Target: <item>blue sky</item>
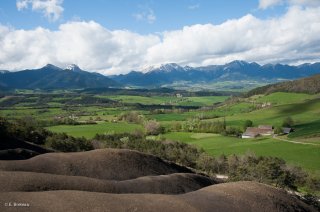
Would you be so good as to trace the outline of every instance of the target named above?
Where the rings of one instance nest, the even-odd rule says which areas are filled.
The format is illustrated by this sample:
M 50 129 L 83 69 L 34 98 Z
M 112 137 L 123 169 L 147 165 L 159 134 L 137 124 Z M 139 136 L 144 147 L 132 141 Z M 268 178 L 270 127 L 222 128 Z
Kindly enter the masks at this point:
M 110 29 L 126 29 L 134 32 L 143 33 L 154 33 L 169 30 L 179 29 L 186 25 L 203 24 L 210 23 L 215 24 L 219 24 L 229 19 L 234 19 L 239 18 L 249 13 L 261 18 L 272 17 L 280 15 L 284 12 L 287 5 L 278 6 L 265 10 L 258 9 L 259 5 L 259 0 L 222 0 L 218 1 L 206 0 L 159 0 L 161 1 L 152 0 L 64 0 L 61 5 L 64 9 L 59 19 L 55 21 L 49 20 L 39 11 L 34 11 L 30 8 L 19 11 L 14 0 L 1 0 L 0 9 L 0 23 L 12 26 L 19 29 L 31 29 L 40 26 L 54 30 L 58 28 L 61 23 L 67 22 L 73 20 L 79 20 L 88 21 L 93 20 Z M 148 20 L 147 16 L 151 14 L 155 20 Z
M 320 57 L 320 0 L 170 0 L 1 0 L 0 7 L 0 69 L 16 71 L 26 68 L 37 68 L 49 63 L 62 66 L 72 63 L 78 64 L 82 68 L 89 71 L 95 71 L 105 74 L 115 74 L 126 73 L 132 70 L 142 71 L 150 66 L 155 66 L 166 63 L 173 62 L 181 65 L 200 66 L 216 64 L 222 64 L 235 60 L 244 60 L 261 64 L 272 63 L 300 64 L 307 62 L 318 62 Z

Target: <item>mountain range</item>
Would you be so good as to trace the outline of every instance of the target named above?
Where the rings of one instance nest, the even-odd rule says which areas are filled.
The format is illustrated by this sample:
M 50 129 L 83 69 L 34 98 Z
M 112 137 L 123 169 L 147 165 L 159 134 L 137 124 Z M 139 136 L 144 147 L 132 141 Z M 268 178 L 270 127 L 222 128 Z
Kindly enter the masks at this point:
M 309 76 L 320 72 L 320 63 L 308 64 L 303 64 L 298 66 L 294 66 L 279 64 L 267 64 L 262 66 L 255 62 L 251 63 L 236 60 L 236 61 L 231 62 L 224 65 L 213 65 L 201 67 L 180 66 L 174 63 L 165 64 L 158 67 L 152 67 L 145 70 L 145 72 L 133 71 L 124 75 L 117 75 L 111 76 L 112 79 L 124 85 L 147 86 L 160 86 L 166 84 L 171 84 L 177 82 L 202 83 L 206 83 L 222 81 L 229 81 L 250 80 L 274 82 L 281 80 L 290 80 Z
M 141 71 L 132 71 L 127 74 L 115 75 L 108 77 L 98 73 L 94 73 L 81 70 L 78 66 L 73 64 L 66 67 L 62 68 L 49 64 L 39 69 L 34 69 L 11 72 L 4 70 L 0 71 L 0 89 L 70 89 L 93 88 L 119 87 L 126 86 L 159 87 L 176 83 L 201 84 L 230 81 L 238 82 L 245 80 L 252 80 L 267 83 L 272 83 L 287 80 L 291 80 L 309 76 L 320 73 L 320 63 L 306 64 L 295 66 L 279 64 L 272 64 L 260 65 L 254 62 L 251 63 L 237 60 L 223 65 L 212 65 L 200 67 L 181 66 L 174 63 L 170 63 L 158 66 L 153 66 Z
M 15 72 L 1 71 L 0 74 L 0 88 L 5 89 L 74 89 L 87 88 L 104 87 L 108 87 L 119 86 L 119 84 L 113 80 L 103 75 L 96 73 L 92 73 L 85 71 L 81 70 L 77 65 L 72 64 L 63 69 L 53 65 L 49 64 L 39 69 L 25 70 Z

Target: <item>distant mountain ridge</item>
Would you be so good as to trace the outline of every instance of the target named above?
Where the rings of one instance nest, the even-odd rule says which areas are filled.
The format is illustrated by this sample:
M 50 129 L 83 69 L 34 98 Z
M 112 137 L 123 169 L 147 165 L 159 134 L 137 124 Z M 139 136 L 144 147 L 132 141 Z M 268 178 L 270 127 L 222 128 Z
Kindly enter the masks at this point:
M 320 63 L 308 64 L 303 64 L 298 66 L 294 66 L 279 64 L 271 65 L 273 64 L 260 65 L 254 62 L 250 63 L 243 61 L 236 60 L 236 61 L 231 62 L 224 65 L 212 65 L 201 67 L 193 67 L 187 66 L 183 67 L 174 63 L 165 64 L 158 67 L 152 67 L 148 69 L 144 69 L 148 72 L 133 71 L 127 74 L 115 75 L 110 77 L 121 84 L 140 86 L 160 86 L 165 84 L 169 84 L 180 81 L 185 81 L 193 83 L 225 81 L 248 80 L 256 80 L 261 81 L 266 80 L 275 82 L 280 79 L 295 79 L 312 75 L 320 72 Z
M 298 66 L 294 66 L 279 64 L 272 64 L 260 65 L 254 62 L 250 63 L 237 60 L 223 65 L 212 65 L 200 67 L 181 66 L 175 63 L 170 63 L 157 66 L 153 66 L 140 71 L 133 71 L 127 74 L 116 75 L 108 77 L 98 73 L 93 73 L 81 70 L 77 65 L 72 64 L 63 69 L 53 65 L 49 64 L 39 69 L 34 69 L 11 72 L 4 70 L 0 70 L 0 89 L 77 89 L 96 88 L 119 87 L 123 85 L 134 86 L 149 87 L 156 88 L 171 85 L 178 83 L 194 86 L 196 84 L 200 85 L 221 82 L 231 81 L 235 83 L 242 81 L 254 81 L 263 82 L 264 84 L 277 82 L 287 80 L 292 80 L 309 76 L 320 73 L 320 63 L 308 64 L 303 64 Z
M 47 65 L 39 69 L 24 70 L 16 72 L 11 72 L 5 71 L 1 72 L 0 77 L 0 88 L 5 89 L 72 89 L 87 88 L 110 87 L 119 86 L 119 84 L 113 80 L 103 75 L 96 73 L 92 73 L 85 71 L 81 70 L 78 66 L 73 64 L 64 69 L 58 67 L 51 64 L 47 64 Z

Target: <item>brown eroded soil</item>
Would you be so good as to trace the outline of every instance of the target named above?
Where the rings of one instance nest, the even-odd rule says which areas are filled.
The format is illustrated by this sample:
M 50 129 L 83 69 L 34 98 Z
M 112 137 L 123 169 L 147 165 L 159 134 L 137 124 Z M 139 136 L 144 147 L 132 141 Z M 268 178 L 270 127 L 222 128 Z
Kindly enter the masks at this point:
M 200 175 L 187 168 L 164 161 L 157 157 L 131 150 L 101 149 L 87 152 L 69 153 L 47 153 L 25 160 L 0 161 L 0 211 L 33 211 L 37 212 L 50 211 L 158 211 L 162 212 L 173 211 L 177 212 L 200 211 L 269 211 L 315 211 L 315 210 L 287 192 L 270 186 L 254 182 L 240 182 L 216 184 L 216 181 L 206 176 Z

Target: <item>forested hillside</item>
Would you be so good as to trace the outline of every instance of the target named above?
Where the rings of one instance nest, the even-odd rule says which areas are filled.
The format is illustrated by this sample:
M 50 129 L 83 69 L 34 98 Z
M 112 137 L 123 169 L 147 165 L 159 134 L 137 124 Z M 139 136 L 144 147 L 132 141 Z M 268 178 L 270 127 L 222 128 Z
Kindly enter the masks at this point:
M 313 76 L 297 80 L 289 81 L 273 84 L 268 85 L 254 89 L 250 91 L 246 94 L 246 96 L 250 96 L 260 94 L 268 94 L 276 92 L 285 92 L 300 93 L 315 94 L 320 92 L 320 74 L 318 74 Z

